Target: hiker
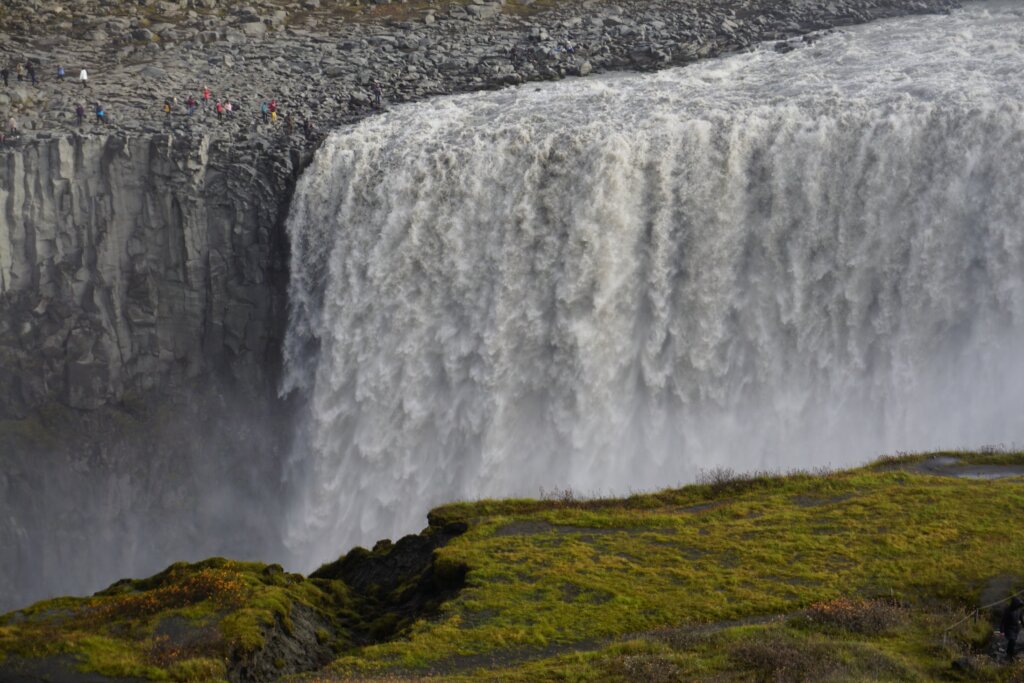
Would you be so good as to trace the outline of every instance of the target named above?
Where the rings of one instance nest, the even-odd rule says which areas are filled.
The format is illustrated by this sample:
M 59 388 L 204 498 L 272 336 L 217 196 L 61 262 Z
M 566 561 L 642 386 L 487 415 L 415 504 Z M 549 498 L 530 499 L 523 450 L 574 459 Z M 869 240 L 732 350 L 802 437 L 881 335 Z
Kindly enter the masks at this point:
M 78 103 L 75 108 L 75 114 L 77 119 L 77 123 L 80 128 L 83 124 L 84 120 L 85 112 L 84 106 L 80 103 Z
M 57 65 L 57 77 L 58 81 L 63 83 L 65 81 L 65 77 L 66 73 L 64 67 L 61 65 Z
M 224 108 L 227 114 L 229 119 L 234 118 L 234 106 L 230 99 L 225 99 Z
M 374 106 L 377 110 L 381 108 L 382 90 L 381 84 L 378 80 L 374 79 L 371 87 L 371 91 L 373 96 Z
M 22 82 L 24 79 L 24 68 L 20 62 L 18 62 L 15 67 L 17 80 L 18 82 Z
M 87 70 L 83 67 L 80 72 L 79 80 L 84 88 L 88 88 L 88 77 Z
M 285 117 L 285 122 L 286 130 L 288 135 L 292 135 L 294 132 L 294 117 L 290 111 Z
M 95 114 L 97 123 L 102 123 L 105 125 L 107 124 L 107 120 L 105 111 L 101 104 L 97 102 L 95 106 Z
M 215 110 L 218 120 L 222 120 L 223 113 L 224 109 L 223 104 L 218 100 L 215 105 Z
M 34 64 L 28 59 L 26 62 L 26 70 L 32 85 L 37 85 L 38 81 L 37 80 Z
M 171 115 L 172 111 L 172 104 L 170 99 L 165 99 L 163 106 L 163 110 L 165 114 L 167 119 L 169 119 Z
M 5 88 L 9 87 L 9 70 L 5 65 L 0 70 L 0 78 L 2 78 L 3 82 Z
M 17 128 L 17 124 L 15 119 L 13 115 L 7 120 L 7 127 L 9 136 L 12 137 L 16 136 L 18 132 Z
M 260 107 L 261 117 L 264 124 L 268 122 L 270 112 L 268 104 L 266 101 L 262 101 Z
M 204 85 L 202 94 L 203 104 L 204 110 L 208 106 L 211 98 L 211 93 L 208 86 Z
M 1014 597 L 1003 614 L 1000 629 L 1006 639 L 1006 646 L 1007 660 L 1011 661 L 1015 658 L 1018 637 L 1020 633 L 1022 624 L 1024 624 L 1024 603 L 1018 597 Z
M 278 115 L 277 111 L 272 109 L 270 112 L 271 122 L 272 124 L 276 124 L 278 116 Z
M 194 96 L 190 95 L 186 101 L 186 106 L 188 115 L 192 116 L 198 107 L 198 103 Z

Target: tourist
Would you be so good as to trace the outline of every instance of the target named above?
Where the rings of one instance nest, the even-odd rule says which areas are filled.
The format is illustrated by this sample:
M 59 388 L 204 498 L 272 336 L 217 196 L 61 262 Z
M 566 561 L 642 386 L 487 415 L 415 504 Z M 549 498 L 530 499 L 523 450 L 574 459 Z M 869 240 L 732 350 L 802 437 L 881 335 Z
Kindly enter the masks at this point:
M 8 134 L 12 137 L 16 136 L 18 132 L 17 128 L 17 124 L 16 120 L 12 114 L 7 122 L 7 126 Z
M 1017 645 L 1017 640 L 1020 633 L 1022 624 L 1024 624 L 1024 603 L 1017 597 L 1013 597 L 1002 617 L 1000 629 L 1006 640 L 1006 655 L 1008 661 L 1012 661 L 1015 657 Z
M 64 83 L 66 74 L 64 67 L 61 65 L 57 65 L 57 77 L 58 81 Z
M 211 98 L 211 93 L 208 86 L 204 86 L 202 94 L 203 104 L 204 110 L 208 106 Z
M 186 106 L 188 115 L 192 116 L 198 107 L 198 103 L 194 96 L 190 95 L 186 101 Z
M 84 107 L 81 103 L 77 103 L 75 110 L 75 113 L 77 121 L 78 126 L 81 127 L 84 122 L 85 111 Z
M 304 118 L 302 123 L 302 127 L 304 135 L 308 141 L 313 141 L 314 129 L 313 125 L 308 118 Z
M 80 72 L 79 80 L 84 88 L 88 88 L 88 74 L 86 68 L 83 67 Z
M 17 80 L 18 82 L 22 82 L 24 79 L 24 68 L 22 64 L 18 62 L 15 67 Z
M 218 120 L 222 120 L 223 113 L 224 109 L 223 104 L 218 100 L 215 105 L 215 110 Z
M 37 79 L 35 69 L 33 64 L 30 60 L 26 60 L 26 70 L 32 85 L 37 85 Z
M 278 114 L 276 110 L 271 110 L 270 113 L 270 119 L 272 124 L 276 124 L 278 116 Z
M 268 122 L 270 113 L 269 106 L 266 101 L 262 101 L 260 107 L 262 121 L 264 124 Z
M 378 80 L 374 79 L 371 88 L 375 108 L 379 109 L 381 108 L 382 94 L 382 86 Z
M 276 121 L 276 116 L 278 105 L 276 98 L 272 98 L 268 105 L 269 110 L 272 115 L 272 119 Z
M 294 132 L 294 120 L 293 115 L 289 112 L 285 117 L 285 123 L 286 131 L 288 135 L 292 135 Z
M 98 101 L 95 106 L 95 110 L 96 122 L 106 125 L 107 123 L 106 113 L 104 109 Z
M 229 119 L 234 118 L 234 106 L 230 99 L 226 98 L 224 104 L 224 108 L 227 115 Z

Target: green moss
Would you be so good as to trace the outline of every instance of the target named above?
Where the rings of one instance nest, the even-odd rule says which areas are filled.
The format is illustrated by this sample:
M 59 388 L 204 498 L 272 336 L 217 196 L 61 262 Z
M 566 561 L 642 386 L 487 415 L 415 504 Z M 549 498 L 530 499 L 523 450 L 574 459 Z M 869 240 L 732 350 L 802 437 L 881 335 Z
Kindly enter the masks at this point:
M 370 646 L 336 661 L 334 670 L 341 673 L 388 671 L 399 665 L 414 673 L 451 665 L 460 658 L 483 657 L 497 659 L 566 648 L 669 625 L 715 623 L 767 614 L 788 614 L 845 595 L 889 595 L 911 602 L 972 606 L 988 576 L 1016 571 L 1014 558 L 1024 551 L 1024 534 L 1003 529 L 1001 511 L 1024 506 L 1024 488 L 1018 480 L 979 482 L 929 476 L 877 466 L 848 472 L 736 475 L 724 473 L 699 485 L 617 500 L 579 500 L 566 495 L 549 501 L 511 500 L 450 504 L 431 512 L 434 525 L 470 520 L 472 529 L 439 552 L 438 566 L 469 566 L 468 587 L 444 606 L 439 619 L 417 622 L 402 641 Z M 980 454 L 969 462 L 1024 463 L 1020 456 Z M 850 663 L 871 659 L 872 648 L 843 650 Z M 847 637 L 822 633 L 800 635 L 798 628 L 790 635 L 797 642 Z M 931 653 L 928 665 L 948 668 L 949 660 Z M 904 660 L 894 655 L 893 668 L 900 671 Z M 736 667 L 736 662 L 724 661 L 717 669 Z M 932 643 L 942 634 L 930 632 Z
M 227 680 L 227 667 L 223 660 L 211 658 L 195 658 L 176 662 L 170 667 L 168 672 L 172 680 L 184 683 L 215 683 Z
M 263 647 L 268 628 L 291 630 L 297 604 L 312 610 L 330 624 L 315 635 L 340 653 L 330 668 L 335 677 L 441 674 L 445 680 L 491 680 L 496 666 L 506 681 L 722 680 L 778 678 L 786 660 L 802 678 L 837 680 L 931 680 L 950 676 L 950 660 L 977 656 L 993 636 L 985 619 L 954 624 L 975 605 L 992 577 L 1021 576 L 1017 559 L 1024 554 L 1024 531 L 1004 525 L 1005 509 L 1024 509 L 1024 484 L 1020 478 L 981 482 L 915 472 L 928 455 L 889 459 L 855 471 L 740 475 L 724 471 L 708 473 L 698 485 L 618 499 L 580 499 L 565 492 L 547 500 L 485 501 L 447 505 L 430 513 L 433 534 L 452 522 L 469 522 L 469 530 L 435 552 L 432 573 L 411 575 L 386 596 L 370 587 L 361 595 L 332 575 L 338 563 L 326 564 L 319 578 L 307 579 L 276 566 L 214 558 L 195 564 L 178 563 L 150 578 L 118 582 L 93 598 L 51 600 L 0 619 L 0 657 L 72 654 L 86 671 L 159 680 L 214 680 L 226 677 L 225 661 Z M 201 648 L 164 646 L 162 625 L 182 623 L 212 633 Z M 466 585 L 446 602 L 426 595 L 414 612 L 393 607 L 430 575 L 439 594 Z M 1008 453 L 957 453 L 959 463 L 1024 466 L 1024 455 Z M 981 657 L 977 680 L 1011 680 L 1015 670 L 991 666 Z M 389 552 L 388 543 L 372 550 L 353 549 L 349 562 Z
M 140 648 L 127 641 L 99 635 L 90 635 L 65 643 L 65 651 L 78 657 L 80 661 L 79 669 L 84 672 L 93 672 L 105 676 L 119 678 L 143 678 L 151 680 L 169 680 L 167 672 L 146 662 Z

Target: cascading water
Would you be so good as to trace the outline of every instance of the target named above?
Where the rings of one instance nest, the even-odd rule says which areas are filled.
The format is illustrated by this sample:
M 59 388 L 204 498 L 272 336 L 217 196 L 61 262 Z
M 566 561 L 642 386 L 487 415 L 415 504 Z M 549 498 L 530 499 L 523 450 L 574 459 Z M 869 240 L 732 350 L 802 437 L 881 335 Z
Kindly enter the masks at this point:
M 308 424 L 292 463 L 300 494 L 290 522 L 292 546 L 307 565 L 348 545 L 418 529 L 429 506 L 454 499 L 538 493 L 539 487 L 611 492 L 662 487 L 690 480 L 702 467 L 783 468 L 852 464 L 885 452 L 1024 441 L 1024 104 L 1024 7 L 990 2 L 947 16 L 896 20 L 826 36 L 813 45 L 784 55 L 769 49 L 659 73 L 537 85 L 405 106 L 332 135 L 299 185 L 290 221 L 293 252 L 287 389 L 300 388 L 309 395 Z

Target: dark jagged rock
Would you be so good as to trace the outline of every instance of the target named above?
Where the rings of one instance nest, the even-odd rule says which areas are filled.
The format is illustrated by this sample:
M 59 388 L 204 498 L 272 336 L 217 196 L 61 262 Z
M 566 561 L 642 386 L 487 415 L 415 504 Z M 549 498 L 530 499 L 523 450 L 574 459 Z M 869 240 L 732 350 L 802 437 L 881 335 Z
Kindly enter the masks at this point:
M 398 630 L 416 616 L 432 613 L 463 587 L 468 568 L 463 565 L 449 565 L 438 561 L 434 551 L 468 530 L 468 525 L 462 522 L 453 522 L 440 527 L 432 526 L 418 535 L 408 535 L 393 544 L 389 541 L 379 541 L 372 551 L 357 547 L 334 562 L 320 567 L 309 578 L 342 581 L 365 599 L 368 607 L 363 610 L 375 615 L 367 624 L 362 640 L 378 640 Z

